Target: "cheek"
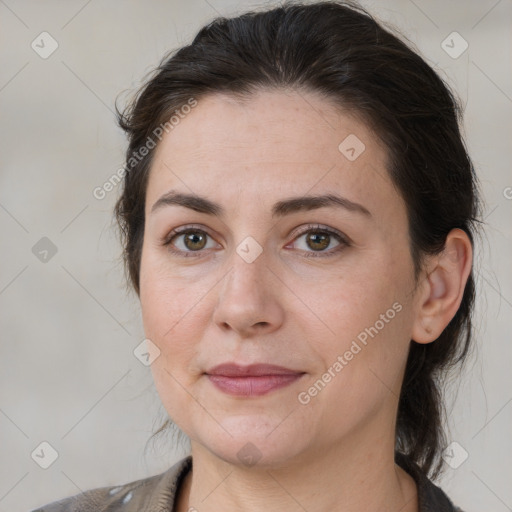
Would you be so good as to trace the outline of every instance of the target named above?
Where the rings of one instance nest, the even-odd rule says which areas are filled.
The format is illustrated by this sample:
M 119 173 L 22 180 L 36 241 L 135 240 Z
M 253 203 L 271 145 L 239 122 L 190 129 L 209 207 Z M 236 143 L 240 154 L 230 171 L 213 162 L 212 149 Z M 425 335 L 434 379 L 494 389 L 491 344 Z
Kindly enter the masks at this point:
M 347 340 L 354 338 L 366 328 L 371 326 L 397 302 L 402 304 L 405 293 L 409 286 L 406 278 L 391 257 L 376 251 L 372 254 L 364 255 L 361 262 L 341 267 L 339 271 L 333 272 L 324 280 L 313 279 L 309 281 L 303 281 L 304 288 L 302 294 L 309 309 L 324 325 L 334 339 Z M 394 318 L 396 311 L 392 309 L 387 316 Z
M 315 383 L 320 377 L 328 381 L 325 398 L 348 404 L 378 403 L 385 395 L 399 391 L 401 373 L 406 360 L 410 339 L 410 303 L 407 295 L 411 284 L 402 263 L 394 261 L 390 256 L 379 257 L 374 260 L 344 273 L 336 276 L 323 286 L 322 293 L 310 295 L 308 305 L 321 318 L 326 336 L 315 335 L 315 351 L 324 364 L 323 375 L 315 375 Z
M 175 326 L 191 307 L 189 303 L 194 300 L 193 291 L 184 283 L 177 279 L 175 273 L 158 254 L 154 251 L 144 249 L 141 260 L 140 285 L 140 299 L 143 319 L 145 327 L 155 338 L 161 338 L 169 334 L 169 330 L 174 330 Z
M 151 340 L 161 352 L 150 367 L 155 385 L 163 405 L 172 419 L 182 419 L 183 411 L 191 407 L 190 396 L 185 390 L 190 389 L 194 383 L 195 371 L 191 366 L 197 357 L 197 341 L 201 336 L 202 325 L 198 318 L 199 309 L 194 308 L 194 301 L 190 290 L 154 267 L 146 260 L 145 272 L 141 272 L 141 288 L 140 299 L 145 336 Z
M 184 347 L 189 346 L 181 334 L 184 325 L 188 320 L 187 310 L 191 313 L 188 304 L 190 297 L 188 291 L 177 285 L 159 262 L 148 253 L 144 253 L 141 261 L 140 294 L 140 302 L 145 335 L 158 347 L 161 353 L 151 367 L 167 367 L 171 370 L 170 364 L 177 368 L 176 361 L 180 356 Z M 189 337 L 193 335 L 190 331 Z
M 317 374 L 313 375 L 301 389 L 302 394 L 298 399 L 312 415 L 324 418 L 321 422 L 329 430 L 333 424 L 338 425 L 338 435 L 345 435 L 350 430 L 364 423 L 371 417 L 382 414 L 392 409 L 400 392 L 403 368 L 407 357 L 408 341 L 404 326 L 407 322 L 407 311 L 397 301 L 387 307 L 381 308 L 371 305 L 371 310 L 358 311 L 349 309 L 339 316 L 337 333 L 339 334 L 336 342 L 326 344 L 324 340 L 317 338 L 315 348 L 321 356 L 323 367 Z M 383 321 L 380 316 L 381 312 L 385 316 Z
M 200 343 L 211 320 L 212 299 L 214 295 L 207 292 L 216 285 L 213 277 L 203 282 L 198 283 L 179 275 L 178 271 L 171 267 L 159 254 L 151 254 L 149 251 L 143 255 L 141 263 L 140 300 L 145 335 L 160 349 L 160 355 L 151 366 L 156 370 L 155 378 L 169 380 L 166 370 L 174 375 L 185 385 L 193 382 L 199 372 L 198 365 Z

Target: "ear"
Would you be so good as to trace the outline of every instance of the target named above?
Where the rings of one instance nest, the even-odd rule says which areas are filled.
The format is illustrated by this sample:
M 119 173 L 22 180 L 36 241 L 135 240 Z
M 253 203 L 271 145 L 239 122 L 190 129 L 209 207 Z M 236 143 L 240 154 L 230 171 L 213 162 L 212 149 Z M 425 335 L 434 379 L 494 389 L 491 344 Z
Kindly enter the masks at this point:
M 467 234 L 461 229 L 453 228 L 447 236 L 444 250 L 439 254 L 431 257 L 426 274 L 422 277 L 417 298 L 416 311 L 411 338 L 414 342 L 425 344 L 432 342 L 438 338 L 457 312 L 463 297 L 465 286 L 471 270 L 473 255 L 471 242 Z

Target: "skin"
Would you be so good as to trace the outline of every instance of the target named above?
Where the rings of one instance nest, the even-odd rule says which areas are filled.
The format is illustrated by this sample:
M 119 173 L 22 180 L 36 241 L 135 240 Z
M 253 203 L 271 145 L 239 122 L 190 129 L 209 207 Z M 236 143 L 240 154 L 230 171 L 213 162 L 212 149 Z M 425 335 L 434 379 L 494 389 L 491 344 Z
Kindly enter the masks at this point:
M 448 236 L 445 252 L 429 259 L 418 283 L 414 279 L 404 203 L 385 171 L 387 152 L 366 124 L 312 91 L 259 91 L 243 101 L 222 93 L 207 96 L 162 140 L 156 150 L 147 188 L 145 231 L 141 263 L 140 296 L 145 334 L 162 351 L 151 367 L 157 391 L 169 415 L 191 441 L 193 468 L 183 483 L 174 509 L 181 512 L 193 507 L 199 511 L 386 511 L 417 512 L 417 489 L 412 477 L 394 463 L 394 431 L 398 400 L 410 339 L 426 344 L 436 339 L 457 312 L 471 267 L 472 247 L 466 233 L 455 228 Z M 306 372 L 298 381 L 260 397 L 232 397 L 215 388 L 203 372 L 227 360 L 243 364 L 266 362 Z M 297 400 L 299 393 L 307 391 L 350 346 L 360 333 L 371 326 L 397 302 L 402 307 L 305 406 Z M 335 193 L 367 207 L 371 216 L 331 206 L 271 218 L 271 209 L 275 202 L 293 197 Z M 224 217 L 200 213 L 180 205 L 168 205 L 150 212 L 158 197 L 171 190 L 201 195 L 225 208 Z M 198 251 L 182 234 L 166 247 L 161 241 L 174 229 L 190 224 L 207 233 L 206 245 Z M 328 235 L 325 247 L 308 238 L 308 223 L 339 231 L 349 239 L 349 246 Z M 356 134 L 366 149 L 352 162 L 337 147 L 349 134 Z M 263 251 L 249 264 L 236 249 L 250 235 Z M 236 455 L 248 443 L 258 461 L 250 466 Z

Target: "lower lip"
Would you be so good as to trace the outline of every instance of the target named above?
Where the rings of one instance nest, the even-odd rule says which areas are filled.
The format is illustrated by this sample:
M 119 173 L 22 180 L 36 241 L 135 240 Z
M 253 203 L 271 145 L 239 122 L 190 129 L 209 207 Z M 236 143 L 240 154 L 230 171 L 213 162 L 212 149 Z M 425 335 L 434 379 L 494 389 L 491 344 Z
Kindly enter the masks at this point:
M 210 381 L 220 390 L 230 395 L 247 397 L 252 396 L 259 396 L 289 385 L 299 379 L 304 374 L 288 374 L 286 375 L 272 375 L 245 377 L 230 377 L 219 375 L 207 375 Z

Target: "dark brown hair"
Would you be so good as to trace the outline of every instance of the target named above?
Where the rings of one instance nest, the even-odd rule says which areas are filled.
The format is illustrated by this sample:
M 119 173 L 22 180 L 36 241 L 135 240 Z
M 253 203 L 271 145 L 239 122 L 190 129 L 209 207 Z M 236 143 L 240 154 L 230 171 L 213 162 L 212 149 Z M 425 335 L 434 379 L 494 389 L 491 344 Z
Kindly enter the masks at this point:
M 409 224 L 410 248 L 417 280 L 426 255 L 442 252 L 448 233 L 454 228 L 464 229 L 473 244 L 480 211 L 477 179 L 459 129 L 461 110 L 450 90 L 434 70 L 417 53 L 360 7 L 352 3 L 332 1 L 307 4 L 292 2 L 261 12 L 249 12 L 234 18 L 217 18 L 200 30 L 191 44 L 165 57 L 149 79 L 123 113 L 118 112 L 118 122 L 130 138 L 126 158 L 128 164 L 123 190 L 114 210 L 120 227 L 127 273 L 134 289 L 139 295 L 139 271 L 144 230 L 145 193 L 154 149 L 139 160 L 140 149 L 159 133 L 158 127 L 169 126 L 169 119 L 192 98 L 196 101 L 208 94 L 221 92 L 247 97 L 256 90 L 287 88 L 314 91 L 360 116 L 375 132 L 388 149 L 388 174 L 406 203 Z M 475 284 L 472 270 L 458 311 L 438 339 L 428 344 L 411 343 L 398 409 L 395 449 L 433 479 L 441 473 L 442 465 L 441 452 L 445 445 L 442 391 L 447 371 L 466 359 L 472 338 L 471 319 L 475 295 Z M 168 419 L 156 434 L 171 423 Z

